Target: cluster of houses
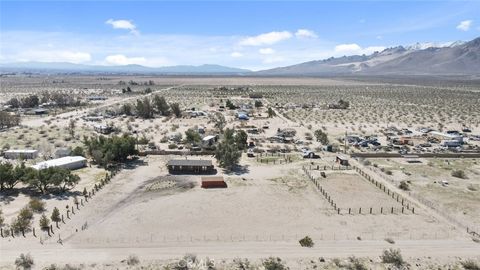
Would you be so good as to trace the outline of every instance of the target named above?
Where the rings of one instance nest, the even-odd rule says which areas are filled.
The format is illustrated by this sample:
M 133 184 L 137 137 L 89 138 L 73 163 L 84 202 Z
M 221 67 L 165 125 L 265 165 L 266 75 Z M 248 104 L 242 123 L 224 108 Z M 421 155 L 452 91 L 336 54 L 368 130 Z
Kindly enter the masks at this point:
M 43 161 L 31 166 L 33 168 L 39 170 L 45 169 L 51 167 L 57 167 L 64 168 L 72 170 L 81 168 L 87 166 L 87 161 L 85 157 L 79 156 L 72 156 L 68 155 L 72 152 L 67 149 L 59 149 L 56 153 L 56 158 Z M 24 159 L 22 160 L 31 159 L 37 159 L 39 156 L 39 151 L 32 149 L 16 149 L 4 151 L 3 155 L 4 159 L 15 160 Z

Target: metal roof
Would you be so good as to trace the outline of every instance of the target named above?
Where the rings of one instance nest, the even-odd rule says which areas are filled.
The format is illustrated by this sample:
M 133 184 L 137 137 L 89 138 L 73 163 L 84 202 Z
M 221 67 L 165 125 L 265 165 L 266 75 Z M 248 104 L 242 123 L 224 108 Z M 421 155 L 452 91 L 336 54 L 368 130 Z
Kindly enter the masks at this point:
M 49 160 L 42 162 L 36 164 L 31 167 L 37 169 L 43 169 L 51 167 L 63 166 L 76 163 L 79 162 L 86 162 L 86 158 L 85 158 L 81 156 L 66 156 L 68 157 L 64 157 L 56 159 Z
M 183 159 L 179 159 L 177 160 L 169 160 L 167 164 L 167 166 L 212 166 L 212 161 L 210 160 L 191 160 Z

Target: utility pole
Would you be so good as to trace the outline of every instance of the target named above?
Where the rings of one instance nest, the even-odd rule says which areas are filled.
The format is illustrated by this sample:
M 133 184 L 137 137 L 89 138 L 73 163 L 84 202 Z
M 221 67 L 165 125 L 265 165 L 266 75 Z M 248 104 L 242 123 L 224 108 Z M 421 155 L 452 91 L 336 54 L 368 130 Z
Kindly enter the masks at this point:
M 346 154 L 347 146 L 347 130 L 345 131 L 344 146 L 344 154 Z

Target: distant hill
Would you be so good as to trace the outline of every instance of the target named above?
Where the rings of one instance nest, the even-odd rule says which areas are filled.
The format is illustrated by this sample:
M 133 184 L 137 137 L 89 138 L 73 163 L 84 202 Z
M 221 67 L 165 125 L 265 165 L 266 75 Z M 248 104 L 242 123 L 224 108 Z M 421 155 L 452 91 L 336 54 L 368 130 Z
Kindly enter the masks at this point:
M 256 72 L 255 75 L 274 76 L 304 76 L 327 75 L 440 75 L 476 75 L 480 74 L 480 37 L 468 42 L 456 42 L 449 44 L 445 44 L 441 47 L 435 47 L 436 45 L 431 43 L 423 44 L 418 43 L 412 46 L 404 47 L 400 46 L 386 49 L 380 52 L 376 52 L 370 55 L 362 55 L 346 56 L 322 60 L 312 61 L 290 66 L 271 69 Z
M 250 70 L 229 67 L 218 65 L 212 65 L 208 64 L 196 66 L 188 65 L 168 66 L 155 68 L 138 65 L 109 66 L 76 64 L 63 62 L 20 62 L 16 63 L 0 64 L 0 72 L 21 72 L 44 73 L 54 73 L 58 74 L 67 73 L 98 74 L 164 74 L 168 75 L 197 74 L 215 74 L 219 75 L 223 74 L 236 75 L 240 75 L 250 73 Z

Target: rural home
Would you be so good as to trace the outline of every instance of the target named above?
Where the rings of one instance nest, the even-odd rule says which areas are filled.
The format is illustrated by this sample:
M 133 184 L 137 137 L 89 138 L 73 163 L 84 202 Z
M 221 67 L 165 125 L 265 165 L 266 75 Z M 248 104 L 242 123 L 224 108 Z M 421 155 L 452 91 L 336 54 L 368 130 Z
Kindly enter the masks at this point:
M 196 160 L 180 159 L 175 160 L 168 160 L 167 167 L 170 173 L 185 173 L 204 174 L 213 173 L 215 172 L 214 167 L 211 160 Z
M 66 156 L 68 157 L 63 157 L 61 158 L 44 161 L 32 166 L 32 168 L 39 170 L 45 169 L 51 167 L 58 167 L 72 170 L 81 168 L 86 166 L 87 162 L 86 158 L 85 158 L 81 156 Z
M 8 150 L 4 152 L 4 157 L 7 159 L 16 159 L 20 158 L 27 159 L 34 159 L 38 157 L 38 150 L 25 149 L 22 149 L 18 150 Z
M 201 180 L 201 187 L 206 189 L 209 188 L 227 188 L 227 185 L 222 176 L 211 176 L 209 177 L 202 177 Z
M 447 140 L 458 141 L 459 143 L 463 143 L 463 135 L 453 134 L 444 133 L 436 131 L 431 131 L 430 134 L 433 137 L 441 141 L 442 140 Z

